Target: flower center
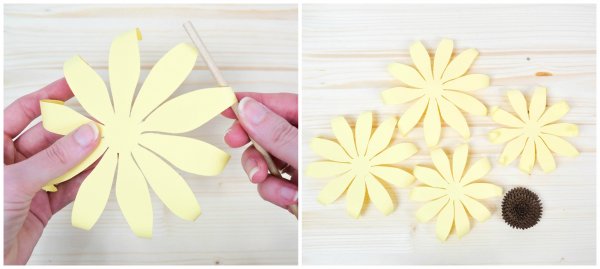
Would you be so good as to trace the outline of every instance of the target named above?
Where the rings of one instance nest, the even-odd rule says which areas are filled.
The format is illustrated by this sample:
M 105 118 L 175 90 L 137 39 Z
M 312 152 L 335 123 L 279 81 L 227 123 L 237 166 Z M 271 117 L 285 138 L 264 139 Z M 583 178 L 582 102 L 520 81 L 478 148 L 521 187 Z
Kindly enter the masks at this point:
M 540 131 L 541 127 L 538 122 L 530 121 L 531 122 L 527 122 L 525 126 L 523 128 L 524 135 L 528 136 L 530 138 L 534 139 L 539 136 Z
M 424 89 L 427 96 L 431 98 L 437 98 L 442 96 L 443 90 L 443 85 L 441 81 L 437 80 L 433 80 L 429 81 L 426 81 L 426 83 Z
M 365 176 L 369 171 L 371 166 L 370 162 L 367 158 L 363 157 L 358 157 L 352 161 L 353 172 L 358 176 Z
M 110 122 L 105 126 L 103 136 L 105 140 L 106 138 L 107 145 L 118 153 L 129 153 L 138 142 L 141 131 L 138 124 L 134 123 L 131 119 L 127 117 L 128 118 L 117 118 Z
M 447 188 L 449 197 L 449 198 L 455 201 L 456 201 L 460 200 L 463 195 L 463 186 L 456 182 L 450 182 Z

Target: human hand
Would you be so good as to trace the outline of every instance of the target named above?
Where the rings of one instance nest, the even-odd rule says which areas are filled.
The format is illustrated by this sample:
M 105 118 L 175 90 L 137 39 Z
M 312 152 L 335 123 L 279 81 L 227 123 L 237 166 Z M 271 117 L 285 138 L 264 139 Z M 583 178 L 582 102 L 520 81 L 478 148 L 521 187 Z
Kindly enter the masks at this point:
M 273 176 L 269 174 L 266 160 L 254 146 L 247 147 L 242 156 L 242 165 L 251 182 L 257 184 L 258 192 L 263 199 L 283 208 L 297 215 L 298 194 L 298 176 L 297 172 L 298 156 L 298 99 L 296 94 L 284 93 L 267 94 L 255 93 L 236 93 L 237 97 L 241 100 L 238 106 L 240 118 L 235 121 L 225 136 L 225 141 L 229 146 L 237 148 L 248 144 L 250 137 L 268 151 L 273 158 L 276 165 L 282 172 L 291 175 L 291 180 Z M 229 109 L 222 113 L 229 118 L 236 119 L 235 114 Z
M 78 189 L 82 181 L 90 172 L 89 168 L 73 178 L 57 186 L 58 192 L 45 192 L 40 189 L 53 179 L 65 173 L 80 162 L 91 153 L 98 143 L 98 130 L 95 124 L 91 123 L 80 127 L 65 137 L 45 131 L 41 122 L 24 132 L 22 131 L 41 113 L 39 102 L 42 99 L 66 100 L 74 96 L 64 78 L 54 82 L 40 90 L 20 98 L 4 109 L 4 264 L 25 264 L 28 260 L 43 231 L 51 216 L 74 200 Z

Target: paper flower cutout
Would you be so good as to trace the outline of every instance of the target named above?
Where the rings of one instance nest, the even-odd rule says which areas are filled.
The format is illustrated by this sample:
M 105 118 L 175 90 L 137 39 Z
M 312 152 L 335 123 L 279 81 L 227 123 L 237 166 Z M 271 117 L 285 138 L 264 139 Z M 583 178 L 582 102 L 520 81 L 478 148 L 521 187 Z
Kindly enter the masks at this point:
M 502 201 L 502 217 L 507 224 L 513 228 L 525 230 L 534 226 L 540 221 L 543 209 L 541 202 L 537 194 L 528 189 L 521 187 L 517 187 L 507 192 Z
M 389 65 L 389 72 L 397 79 L 410 87 L 395 87 L 382 92 L 384 104 L 401 104 L 417 100 L 400 118 L 398 124 L 401 134 L 405 135 L 416 126 L 424 114 L 424 129 L 426 144 L 431 147 L 438 144 L 441 132 L 441 119 L 465 138 L 470 137 L 469 127 L 466 120 L 457 107 L 469 113 L 477 115 L 487 115 L 487 107 L 467 92 L 489 87 L 489 76 L 481 74 L 465 74 L 478 55 L 478 50 L 470 49 L 464 51 L 450 61 L 453 50 L 453 40 L 443 39 L 439 44 L 433 61 L 433 65 L 427 50 L 421 42 L 414 43 L 410 48 L 410 54 L 416 69 L 405 64 L 393 63 Z
M 192 70 L 197 58 L 197 50 L 190 45 L 182 43 L 172 49 L 159 60 L 149 73 L 133 103 L 133 99 L 140 73 L 140 62 L 138 42 L 142 37 L 138 29 L 119 35 L 112 43 L 109 59 L 109 75 L 112 97 L 112 104 L 105 82 L 91 67 L 77 55 L 64 63 L 64 75 L 75 96 L 86 111 L 94 118 L 102 137 L 99 145 L 89 157 L 64 175 L 51 181 L 44 189 L 48 191 L 57 191 L 54 185 L 69 179 L 82 171 L 102 156 L 97 165 L 81 185 L 75 200 L 72 213 L 72 226 L 88 230 L 92 228 L 105 208 L 113 183 L 113 178 L 116 170 L 116 198 L 123 214 L 134 233 L 142 237 L 152 237 L 153 214 L 148 185 L 174 214 L 186 220 L 195 220 L 200 214 L 200 207 L 192 191 L 182 177 L 162 158 L 183 171 L 201 175 L 215 175 L 221 172 L 230 158 L 227 153 L 203 141 L 185 137 L 169 135 L 187 132 L 199 127 L 233 104 L 236 100 L 232 88 L 214 88 L 194 91 L 181 95 L 163 103 L 182 83 Z M 40 103 L 44 128 L 51 132 L 64 135 L 92 120 L 63 105 L 62 101 L 44 100 Z
M 519 168 L 528 174 L 532 171 L 536 158 L 544 172 L 550 172 L 557 168 L 551 151 L 564 156 L 576 156 L 580 153 L 568 142 L 560 137 L 578 136 L 578 128 L 575 124 L 565 123 L 554 123 L 564 116 L 569 110 L 568 104 L 563 101 L 553 105 L 546 109 L 546 87 L 537 87 L 534 91 L 528 108 L 525 97 L 520 91 L 512 90 L 507 93 L 510 103 L 518 117 L 496 107 L 492 109 L 491 116 L 494 121 L 509 128 L 498 128 L 489 133 L 488 137 L 493 144 L 507 143 L 499 159 L 500 164 L 507 165 L 521 155 Z
M 437 215 L 436 233 L 439 240 L 446 240 L 453 226 L 459 238 L 468 233 L 470 229 L 470 222 L 467 212 L 478 221 L 482 222 L 488 219 L 491 214 L 487 208 L 475 199 L 483 199 L 502 195 L 502 189 L 494 184 L 477 182 L 490 171 L 491 165 L 487 158 L 478 160 L 464 173 L 467 162 L 469 149 L 467 144 L 457 147 L 452 156 L 452 164 L 442 149 L 436 149 L 431 152 L 433 162 L 437 170 L 420 166 L 416 166 L 413 172 L 418 181 L 426 185 L 413 188 L 410 194 L 410 199 L 415 201 L 426 202 L 416 213 L 417 219 L 422 222 L 427 222 Z
M 377 209 L 386 215 L 393 211 L 394 205 L 390 196 L 384 186 L 379 180 L 401 187 L 409 186 L 415 179 L 410 173 L 392 165 L 403 161 L 416 153 L 418 149 L 411 143 L 400 143 L 389 147 L 394 131 L 397 120 L 393 117 L 386 120 L 372 133 L 372 113 L 368 112 L 360 115 L 356 123 L 354 132 L 344 117 L 337 117 L 332 120 L 331 124 L 333 132 L 338 142 L 320 138 L 313 138 L 310 144 L 311 149 L 316 153 L 327 160 L 310 163 L 307 168 L 307 175 L 316 178 L 327 178 L 336 177 L 323 188 L 318 197 L 319 203 L 328 204 L 333 202 L 346 191 L 347 201 L 347 210 L 352 217 L 359 218 L 366 194 L 375 205 Z

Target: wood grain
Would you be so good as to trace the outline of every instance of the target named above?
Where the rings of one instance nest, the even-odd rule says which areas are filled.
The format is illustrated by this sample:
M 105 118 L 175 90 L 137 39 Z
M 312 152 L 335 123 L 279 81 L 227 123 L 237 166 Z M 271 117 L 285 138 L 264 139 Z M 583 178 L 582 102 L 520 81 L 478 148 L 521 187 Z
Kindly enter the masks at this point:
M 557 157 L 558 170 L 546 175 L 537 166 L 531 175 L 522 174 L 514 163 L 504 168 L 496 162 L 504 145 L 492 145 L 485 135 L 498 126 L 487 117 L 467 115 L 472 136 L 469 140 L 471 161 L 485 157 L 493 161 L 493 169 L 486 179 L 503 187 L 505 191 L 517 186 L 525 186 L 539 194 L 544 206 L 543 218 L 537 226 L 527 231 L 513 230 L 502 221 L 499 210 L 501 198 L 487 200 L 486 204 L 494 213 L 486 223 L 471 222 L 472 231 L 460 240 L 453 234 L 444 244 L 435 237 L 435 222 L 418 223 L 414 215 L 422 203 L 407 200 L 410 188 L 403 189 L 388 187 L 398 208 L 386 218 L 369 203 L 359 220 L 352 219 L 345 211 L 345 197 L 325 207 L 316 201 L 318 193 L 328 181 L 305 177 L 303 181 L 303 264 L 594 264 L 596 260 L 596 69 L 595 5 L 303 5 L 303 126 L 302 149 L 304 166 L 319 159 L 307 146 L 314 136 L 331 137 L 330 119 L 343 114 L 353 123 L 361 112 L 373 110 L 378 120 L 398 115 L 407 109 L 408 105 L 383 105 L 380 95 L 381 91 L 400 84 L 387 73 L 387 64 L 394 62 L 412 64 L 407 50 L 415 40 L 422 40 L 432 54 L 441 38 L 455 39 L 455 52 L 474 47 L 481 53 L 469 72 L 491 75 L 491 86 L 474 94 L 487 105 L 510 109 L 505 94 L 508 89 L 519 89 L 530 95 L 536 84 L 549 87 L 549 105 L 565 99 L 571 106 L 571 110 L 562 120 L 580 125 L 580 136 L 569 139 L 582 153 L 576 159 Z M 430 165 L 429 151 L 424 143 L 422 125 L 420 124 L 405 139 L 396 134 L 395 142 L 411 141 L 421 150 L 402 166 L 411 171 L 415 164 Z M 453 130 L 444 126 L 440 146 L 448 150 L 465 141 Z M 535 76 L 539 72 L 546 72 L 553 76 Z
M 134 27 L 139 27 L 144 35 L 140 44 L 142 79 L 163 54 L 180 42 L 190 42 L 182 26 L 185 21 L 192 20 L 230 85 L 238 91 L 275 92 L 297 92 L 297 73 L 297 5 L 291 5 L 101 5 L 6 5 L 5 13 L 4 105 L 61 77 L 63 61 L 78 53 L 107 80 L 108 47 L 115 36 Z M 297 264 L 297 222 L 293 216 L 260 198 L 254 185 L 250 184 L 240 164 L 242 149 L 229 149 L 223 141 L 223 135 L 233 121 L 219 117 L 187 135 L 204 140 L 230 152 L 232 156 L 230 163 L 219 177 L 203 177 L 181 172 L 195 193 L 203 210 L 203 215 L 194 222 L 187 222 L 177 218 L 154 196 L 154 237 L 150 240 L 136 238 L 129 229 L 119 210 L 113 193 L 110 198 L 107 208 L 94 228 L 89 232 L 73 228 L 70 223 L 71 206 L 67 207 L 52 218 L 30 260 L 30 264 Z M 175 95 L 201 88 L 215 86 L 216 83 L 200 59 L 195 69 Z M 69 104 L 81 110 L 76 102 L 70 100 Z

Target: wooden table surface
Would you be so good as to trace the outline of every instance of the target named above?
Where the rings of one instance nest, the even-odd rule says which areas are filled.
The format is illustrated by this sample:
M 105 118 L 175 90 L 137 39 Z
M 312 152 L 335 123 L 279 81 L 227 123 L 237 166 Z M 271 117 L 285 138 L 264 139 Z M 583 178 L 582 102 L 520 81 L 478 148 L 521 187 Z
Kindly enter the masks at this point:
M 89 5 L 77 6 L 9 5 L 5 7 L 4 106 L 6 106 L 22 95 L 38 89 L 62 76 L 62 62 L 78 53 L 107 80 L 108 51 L 113 37 L 138 26 L 144 35 L 140 44 L 143 79 L 158 59 L 171 48 L 181 42 L 191 43 L 182 26 L 185 21 L 192 20 L 230 85 L 238 91 L 275 92 L 297 92 L 297 59 L 297 5 L 195 5 L 185 6 Z M 93 229 L 89 232 L 73 228 L 70 223 L 71 205 L 52 218 L 30 260 L 30 264 L 297 264 L 297 221 L 291 214 L 261 199 L 243 171 L 240 163 L 241 149 L 228 149 L 222 138 L 232 121 L 219 116 L 207 124 L 188 134 L 224 149 L 233 155 L 229 164 L 220 176 L 205 177 L 182 173 L 199 201 L 204 213 L 193 223 L 176 218 L 154 195 L 154 236 L 151 240 L 136 238 L 128 227 L 118 208 L 113 190 L 105 212 Z M 197 66 L 175 95 L 196 89 L 215 86 L 216 83 L 199 57 Z M 80 108 L 77 102 L 70 101 L 70 105 Z
M 423 224 L 416 221 L 415 212 L 423 203 L 407 200 L 410 188 L 390 188 L 397 209 L 386 218 L 370 203 L 357 221 L 345 213 L 346 199 L 342 197 L 332 205 L 324 206 L 315 201 L 318 193 L 330 180 L 303 177 L 303 218 L 302 259 L 304 264 L 594 264 L 596 260 L 596 53 L 595 5 L 388 5 L 303 5 L 303 134 L 302 141 L 303 165 L 319 159 L 308 147 L 309 140 L 316 136 L 332 137 L 329 120 L 342 114 L 353 122 L 361 112 L 374 111 L 377 119 L 381 120 L 406 110 L 408 105 L 383 105 L 380 95 L 381 91 L 401 84 L 386 71 L 388 63 L 398 62 L 412 65 L 407 49 L 414 42 L 421 39 L 432 54 L 441 38 L 455 39 L 455 52 L 474 47 L 481 53 L 470 72 L 491 75 L 491 86 L 474 94 L 489 107 L 496 105 L 510 110 L 506 95 L 507 89 L 521 89 L 529 95 L 535 85 L 548 86 L 549 105 L 565 99 L 570 105 L 572 110 L 561 120 L 577 124 L 581 130 L 578 137 L 568 139 L 582 153 L 576 159 L 557 157 L 557 170 L 550 174 L 544 174 L 537 164 L 531 175 L 522 174 L 515 163 L 503 168 L 497 161 L 503 145 L 492 145 L 485 135 L 497 126 L 489 117 L 468 115 L 472 136 L 469 141 L 472 159 L 487 157 L 492 161 L 493 169 L 486 179 L 503 187 L 505 191 L 517 186 L 524 186 L 539 194 L 544 206 L 543 217 L 536 227 L 524 231 L 512 229 L 501 220 L 500 198 L 487 200 L 486 204 L 492 211 L 492 217 L 484 224 L 471 221 L 472 230 L 460 240 L 453 233 L 444 244 L 435 237 L 435 221 Z M 420 123 L 405 139 L 396 134 L 395 142 L 411 141 L 421 150 L 404 165 L 410 172 L 415 164 L 431 164 Z M 444 127 L 440 146 L 448 150 L 464 141 L 453 129 Z M 554 76 L 536 76 L 536 72 L 550 72 Z

